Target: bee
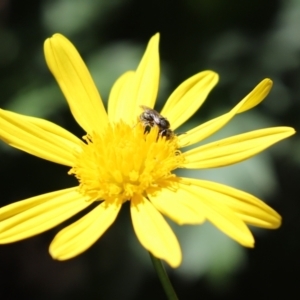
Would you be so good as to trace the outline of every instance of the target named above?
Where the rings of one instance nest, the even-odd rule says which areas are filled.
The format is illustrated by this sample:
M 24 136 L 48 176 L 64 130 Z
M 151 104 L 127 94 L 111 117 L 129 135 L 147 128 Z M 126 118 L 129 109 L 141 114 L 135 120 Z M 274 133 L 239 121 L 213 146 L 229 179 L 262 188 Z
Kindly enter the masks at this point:
M 170 128 L 170 124 L 168 120 L 156 111 L 155 110 L 143 105 L 141 105 L 141 107 L 144 111 L 140 114 L 139 119 L 145 128 L 145 133 L 150 131 L 152 126 L 153 127 L 157 126 L 159 130 L 159 135 L 163 137 L 166 137 L 167 140 L 172 138 L 173 136 L 174 138 L 174 133 Z

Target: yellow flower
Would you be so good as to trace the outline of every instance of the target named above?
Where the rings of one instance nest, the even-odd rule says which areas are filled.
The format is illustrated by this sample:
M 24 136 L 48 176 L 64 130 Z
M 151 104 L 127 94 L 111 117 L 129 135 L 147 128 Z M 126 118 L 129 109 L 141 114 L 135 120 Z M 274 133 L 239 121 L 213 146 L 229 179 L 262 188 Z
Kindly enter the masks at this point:
M 58 260 L 69 259 L 83 252 L 96 242 L 114 221 L 123 203 L 130 200 L 130 210 L 134 230 L 141 244 L 156 257 L 163 259 L 173 267 L 177 267 L 181 261 L 181 250 L 176 237 L 162 215 L 166 216 L 178 224 L 200 224 L 208 220 L 233 239 L 247 247 L 253 247 L 254 239 L 247 225 L 269 228 L 278 228 L 282 220 L 275 211 L 255 197 L 239 190 L 213 182 L 175 176 L 173 171 L 179 168 L 197 169 L 221 167 L 242 161 L 258 153 L 275 143 L 294 134 L 294 129 L 287 127 L 276 127 L 257 130 L 210 143 L 184 152 L 179 149 L 203 140 L 221 128 L 237 114 L 247 111 L 261 102 L 270 91 L 273 82 L 269 79 L 263 80 L 241 101 L 230 111 L 185 133 L 168 139 L 159 132 L 158 125 L 146 130 L 139 117 L 142 112 L 141 105 L 153 108 L 156 100 L 160 75 L 158 50 L 159 34 L 153 36 L 137 69 L 123 74 L 113 86 L 109 97 L 107 114 L 96 87 L 83 61 L 73 45 L 62 35 L 56 34 L 46 41 L 44 47 L 47 64 L 57 81 L 68 102 L 72 113 L 77 122 L 87 133 L 83 141 L 59 126 L 45 120 L 0 110 L 0 138 L 12 146 L 39 157 L 70 167 L 69 174 L 74 174 L 79 182 L 78 186 L 41 195 L 8 205 L 0 209 L 0 243 L 11 243 L 44 232 L 83 210 L 96 201 L 99 205 L 87 214 L 58 233 L 49 247 L 51 255 Z M 160 113 L 170 121 L 172 131 L 176 129 L 192 116 L 201 105 L 218 80 L 218 75 L 211 71 L 203 71 L 183 82 L 171 95 Z

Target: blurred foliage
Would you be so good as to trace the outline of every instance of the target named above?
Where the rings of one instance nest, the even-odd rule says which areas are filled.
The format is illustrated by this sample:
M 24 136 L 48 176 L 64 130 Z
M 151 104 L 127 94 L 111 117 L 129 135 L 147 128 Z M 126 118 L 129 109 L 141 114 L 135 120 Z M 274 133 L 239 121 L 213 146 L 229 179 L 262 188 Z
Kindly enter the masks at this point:
M 130 69 L 135 69 L 151 36 L 157 32 L 161 32 L 161 84 L 157 107 L 159 111 L 167 97 L 179 83 L 201 70 L 212 69 L 220 74 L 220 82 L 190 122 L 177 131 L 182 132 L 204 121 L 228 111 L 262 79 L 268 77 L 274 80 L 274 87 L 266 101 L 252 111 L 237 117 L 221 131 L 213 136 L 213 140 L 263 127 L 284 125 L 299 128 L 300 82 L 300 1 L 294 0 L 211 1 L 205 0 L 122 1 L 86 0 L 34 0 L 22 1 L 0 0 L 0 103 L 2 108 L 51 120 L 82 137 L 83 133 L 73 120 L 62 94 L 47 68 L 43 55 L 42 43 L 46 38 L 56 32 L 64 34 L 74 43 L 86 62 L 99 89 L 104 102 L 107 103 L 110 88 L 119 75 Z M 172 224 L 182 246 L 184 260 L 180 268 L 169 271 L 180 299 L 277 299 L 278 295 L 292 295 L 298 291 L 299 274 L 293 272 L 299 265 L 300 236 L 299 216 L 300 206 L 299 197 L 300 139 L 296 136 L 249 160 L 227 168 L 199 171 L 180 171 L 185 175 L 221 182 L 242 189 L 262 198 L 283 215 L 282 229 L 274 232 L 255 230 L 257 246 L 254 250 L 244 249 L 210 225 L 178 227 Z M 2 286 L 0 293 L 1 300 L 21 297 L 35 299 L 166 299 L 151 266 L 148 255 L 138 242 L 132 229 L 128 208 L 126 204 L 116 223 L 92 248 L 80 256 L 67 262 L 54 262 L 48 253 L 48 245 L 55 234 L 64 224 L 42 235 L 17 243 L 0 247 L 1 275 Z M 39 194 L 74 185 L 76 181 L 67 175 L 67 169 L 20 152 L 1 143 L 1 205 Z

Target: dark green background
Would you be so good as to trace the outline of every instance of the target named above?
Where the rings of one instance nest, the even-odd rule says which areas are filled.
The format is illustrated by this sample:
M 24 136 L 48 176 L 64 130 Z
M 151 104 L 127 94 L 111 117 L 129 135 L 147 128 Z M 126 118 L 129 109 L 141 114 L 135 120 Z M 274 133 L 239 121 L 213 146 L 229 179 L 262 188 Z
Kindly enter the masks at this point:
M 136 67 L 150 37 L 157 32 L 161 33 L 160 47 L 162 74 L 160 95 L 156 107 L 160 109 L 170 93 L 179 83 L 201 70 L 210 69 L 220 73 L 220 81 L 202 108 L 189 123 L 190 127 L 227 111 L 237 103 L 262 79 L 268 77 L 274 81 L 274 86 L 266 101 L 251 112 L 238 116 L 224 136 L 269 126 L 286 126 L 299 127 L 300 81 L 300 1 L 294 0 L 271 1 L 207 0 L 148 1 L 130 0 L 19 1 L 1 0 L 0 6 L 0 104 L 2 108 L 51 120 L 80 136 L 84 134 L 72 118 L 65 101 L 44 61 L 42 45 L 44 40 L 57 31 L 65 35 L 76 45 L 89 67 L 105 102 L 114 80 L 123 72 Z M 180 299 L 273 299 L 290 298 L 299 291 L 300 209 L 299 189 L 300 139 L 295 136 L 257 157 L 259 161 L 252 159 L 248 164 L 213 172 L 202 170 L 198 177 L 227 183 L 252 193 L 269 202 L 283 217 L 283 226 L 277 231 L 254 231 L 257 246 L 252 250 L 243 249 L 234 242 L 228 241 L 205 224 L 198 239 L 187 244 L 187 248 L 196 250 L 191 262 L 202 261 L 207 267 L 191 271 L 190 267 L 168 271 Z M 166 299 L 145 251 L 136 242 L 130 222 L 128 205 L 125 205 L 117 221 L 93 247 L 80 256 L 65 262 L 53 261 L 48 252 L 48 247 L 53 237 L 64 224 L 44 234 L 13 244 L 0 246 L 0 299 Z M 69 176 L 66 168 L 23 153 L 0 143 L 1 205 L 59 189 L 75 185 L 77 181 Z M 183 247 L 190 228 L 183 232 L 175 227 Z M 225 252 L 225 247 L 229 242 L 231 246 Z M 252 178 L 247 172 L 254 170 Z M 206 257 L 202 246 L 206 246 Z M 184 251 L 184 257 L 190 256 Z

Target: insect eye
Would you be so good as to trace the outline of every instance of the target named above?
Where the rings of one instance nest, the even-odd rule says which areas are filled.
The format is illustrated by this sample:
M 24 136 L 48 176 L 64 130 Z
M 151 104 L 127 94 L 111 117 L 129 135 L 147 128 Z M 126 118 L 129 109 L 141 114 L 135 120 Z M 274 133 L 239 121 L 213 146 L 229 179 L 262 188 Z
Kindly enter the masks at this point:
M 153 116 L 152 118 L 151 114 L 145 112 L 143 115 L 144 119 L 149 121 L 153 120 Z

